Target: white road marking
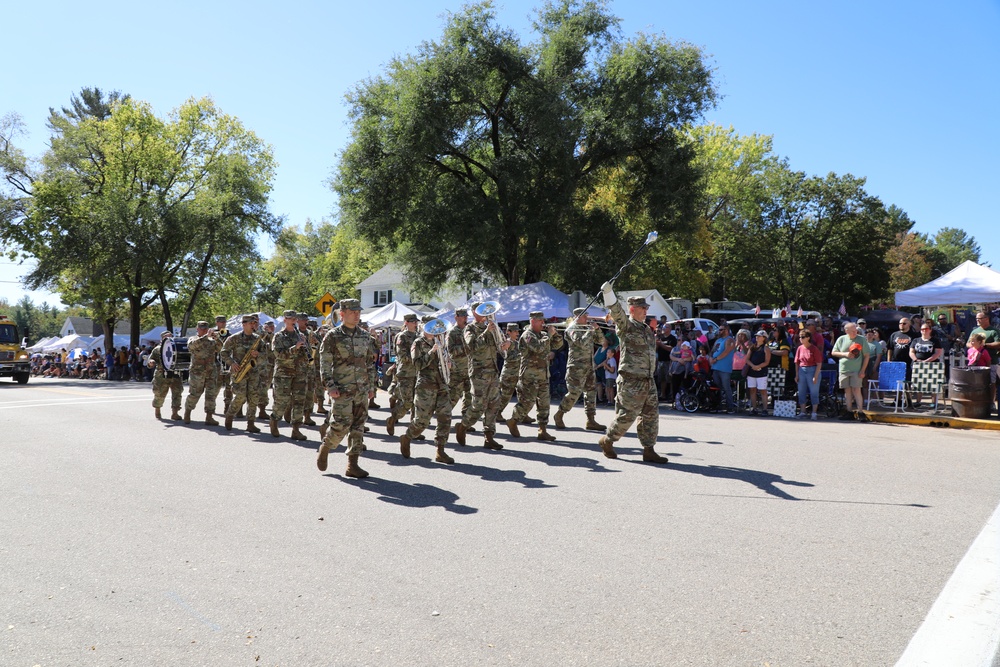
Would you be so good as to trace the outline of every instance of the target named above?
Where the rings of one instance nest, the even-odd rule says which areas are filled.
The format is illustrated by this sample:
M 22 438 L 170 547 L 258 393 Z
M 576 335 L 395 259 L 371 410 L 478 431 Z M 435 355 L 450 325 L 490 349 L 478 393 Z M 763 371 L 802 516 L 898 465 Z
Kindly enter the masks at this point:
M 895 667 L 990 667 L 996 664 L 1000 647 L 1000 506 L 998 506 L 959 564 Z
M 130 402 L 141 401 L 151 401 L 151 395 L 137 398 L 120 398 L 106 399 L 96 398 L 63 399 L 56 401 L 47 402 L 33 401 L 26 401 L 19 404 L 13 405 L 4 404 L 0 406 L 0 410 L 22 409 L 27 408 L 48 407 L 69 406 L 108 403 Z

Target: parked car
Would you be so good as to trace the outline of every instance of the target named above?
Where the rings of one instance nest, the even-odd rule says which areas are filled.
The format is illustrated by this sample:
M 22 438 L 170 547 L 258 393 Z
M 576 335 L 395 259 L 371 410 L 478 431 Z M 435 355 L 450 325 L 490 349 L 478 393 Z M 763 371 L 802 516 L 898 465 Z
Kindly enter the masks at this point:
M 676 320 L 669 322 L 675 329 L 681 327 L 699 330 L 705 334 L 709 341 L 715 340 L 720 327 L 712 320 L 705 318 L 686 318 L 684 319 Z M 687 326 L 689 323 L 690 327 Z

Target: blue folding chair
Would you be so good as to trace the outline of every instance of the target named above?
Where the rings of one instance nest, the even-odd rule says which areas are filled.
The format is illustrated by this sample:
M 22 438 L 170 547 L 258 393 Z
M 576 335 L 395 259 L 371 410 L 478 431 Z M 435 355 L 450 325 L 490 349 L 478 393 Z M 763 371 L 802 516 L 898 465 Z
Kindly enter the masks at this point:
M 893 394 L 893 402 L 894 412 L 900 412 L 904 407 L 904 394 L 906 382 L 906 370 L 907 364 L 903 362 L 882 362 L 879 366 L 879 379 L 868 381 L 868 390 L 869 394 L 866 409 L 870 409 L 872 400 L 877 396 L 881 405 L 889 407 L 885 400 L 887 394 Z

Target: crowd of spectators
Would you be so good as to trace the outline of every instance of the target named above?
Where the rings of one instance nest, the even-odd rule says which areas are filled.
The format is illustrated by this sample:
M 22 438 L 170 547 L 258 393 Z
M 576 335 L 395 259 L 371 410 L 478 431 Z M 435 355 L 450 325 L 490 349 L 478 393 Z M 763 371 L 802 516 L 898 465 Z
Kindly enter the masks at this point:
M 148 382 L 152 380 L 152 371 L 145 365 L 151 350 L 148 346 L 144 345 L 131 350 L 126 346 L 105 352 L 98 347 L 88 353 L 82 351 L 70 352 L 64 348 L 57 353 L 37 354 L 33 355 L 31 361 L 31 375 L 44 378 L 55 377 L 117 381 Z

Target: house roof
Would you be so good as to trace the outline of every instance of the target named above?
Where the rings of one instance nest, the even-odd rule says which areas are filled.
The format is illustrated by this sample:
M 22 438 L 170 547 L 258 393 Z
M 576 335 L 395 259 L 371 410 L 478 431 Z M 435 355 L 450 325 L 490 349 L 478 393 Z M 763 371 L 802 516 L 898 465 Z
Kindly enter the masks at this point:
M 390 262 L 385 265 L 355 287 L 359 290 L 363 289 L 361 288 L 402 286 L 405 282 L 405 278 L 400 267 Z
M 76 335 L 90 336 L 93 331 L 93 323 L 92 318 L 68 316 L 64 325 L 64 327 L 69 326 Z

